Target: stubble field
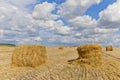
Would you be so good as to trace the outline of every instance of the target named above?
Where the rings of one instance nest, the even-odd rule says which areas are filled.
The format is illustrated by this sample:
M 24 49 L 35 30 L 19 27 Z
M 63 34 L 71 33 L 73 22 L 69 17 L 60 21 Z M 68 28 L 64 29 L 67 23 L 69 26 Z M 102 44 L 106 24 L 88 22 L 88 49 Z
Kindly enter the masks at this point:
M 120 80 L 120 50 L 119 48 L 115 48 L 114 51 L 107 51 L 107 53 L 103 47 L 102 53 L 103 65 L 98 67 L 92 67 L 88 65 L 79 65 L 79 66 L 75 64 L 70 64 L 68 61 L 72 60 L 77 58 L 78 56 L 76 49 L 76 47 L 64 47 L 64 49 L 60 49 L 57 47 L 46 47 L 47 50 L 47 54 L 48 58 L 47 63 L 44 64 L 40 66 L 35 68 L 27 67 L 16 67 L 11 65 L 11 59 L 14 48 L 15 47 L 11 47 L 1 46 L 0 49 L 0 80 Z

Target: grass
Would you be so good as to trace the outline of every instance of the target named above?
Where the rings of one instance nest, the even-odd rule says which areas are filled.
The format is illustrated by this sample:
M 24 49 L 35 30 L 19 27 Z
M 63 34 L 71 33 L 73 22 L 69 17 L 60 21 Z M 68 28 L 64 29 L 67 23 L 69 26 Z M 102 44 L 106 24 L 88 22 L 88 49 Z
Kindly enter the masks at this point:
M 17 45 L 13 44 L 3 43 L 0 43 L 0 46 L 8 46 L 13 47 L 11 46 L 15 47 Z

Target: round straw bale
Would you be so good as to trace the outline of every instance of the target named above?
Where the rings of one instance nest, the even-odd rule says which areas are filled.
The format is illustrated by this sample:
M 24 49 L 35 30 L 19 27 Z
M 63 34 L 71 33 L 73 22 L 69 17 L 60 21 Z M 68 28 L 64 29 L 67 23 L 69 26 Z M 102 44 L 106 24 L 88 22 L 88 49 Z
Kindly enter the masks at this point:
M 24 66 L 34 67 L 38 66 L 46 62 L 47 59 L 46 50 L 45 46 L 35 45 L 22 45 L 24 46 L 20 46 L 16 47 L 13 53 L 12 58 L 12 65 L 26 67 Z
M 113 51 L 113 47 L 110 45 L 108 46 L 106 46 L 106 51 Z
M 58 49 L 63 50 L 64 48 L 64 46 L 59 46 Z
M 79 57 L 78 59 L 89 59 L 87 60 L 91 63 L 96 63 L 94 64 L 101 62 L 102 56 L 101 52 L 102 54 L 102 49 L 101 45 L 97 44 L 84 44 L 86 45 L 82 45 L 79 47 L 77 49 Z

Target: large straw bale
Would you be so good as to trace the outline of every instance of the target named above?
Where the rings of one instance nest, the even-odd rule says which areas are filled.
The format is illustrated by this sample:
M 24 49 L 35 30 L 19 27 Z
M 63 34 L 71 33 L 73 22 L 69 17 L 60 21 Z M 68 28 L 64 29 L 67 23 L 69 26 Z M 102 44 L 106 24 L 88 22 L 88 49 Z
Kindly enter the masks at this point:
M 22 67 L 26 66 L 35 67 L 40 65 L 46 62 L 47 57 L 46 54 L 46 50 L 45 46 L 35 45 L 22 45 L 24 46 L 20 46 L 16 47 L 13 53 L 12 58 L 12 65 L 19 66 L 24 66 Z
M 106 46 L 106 51 L 113 51 L 113 47 L 110 45 L 108 46 Z
M 77 49 L 79 57 L 78 60 L 79 58 L 81 62 L 85 62 L 83 61 L 84 59 L 86 63 L 94 64 L 101 63 L 102 59 L 102 49 L 101 45 L 97 44 L 84 44 L 86 45 L 82 45 L 79 47 Z M 86 62 L 87 61 L 89 62 Z

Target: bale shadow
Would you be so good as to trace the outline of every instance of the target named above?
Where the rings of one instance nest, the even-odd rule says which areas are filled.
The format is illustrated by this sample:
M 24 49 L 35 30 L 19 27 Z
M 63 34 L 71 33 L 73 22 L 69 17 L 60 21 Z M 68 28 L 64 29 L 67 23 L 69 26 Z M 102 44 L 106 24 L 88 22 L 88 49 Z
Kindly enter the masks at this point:
M 77 59 L 73 59 L 66 61 L 68 62 L 72 62 L 80 59 L 79 56 Z

